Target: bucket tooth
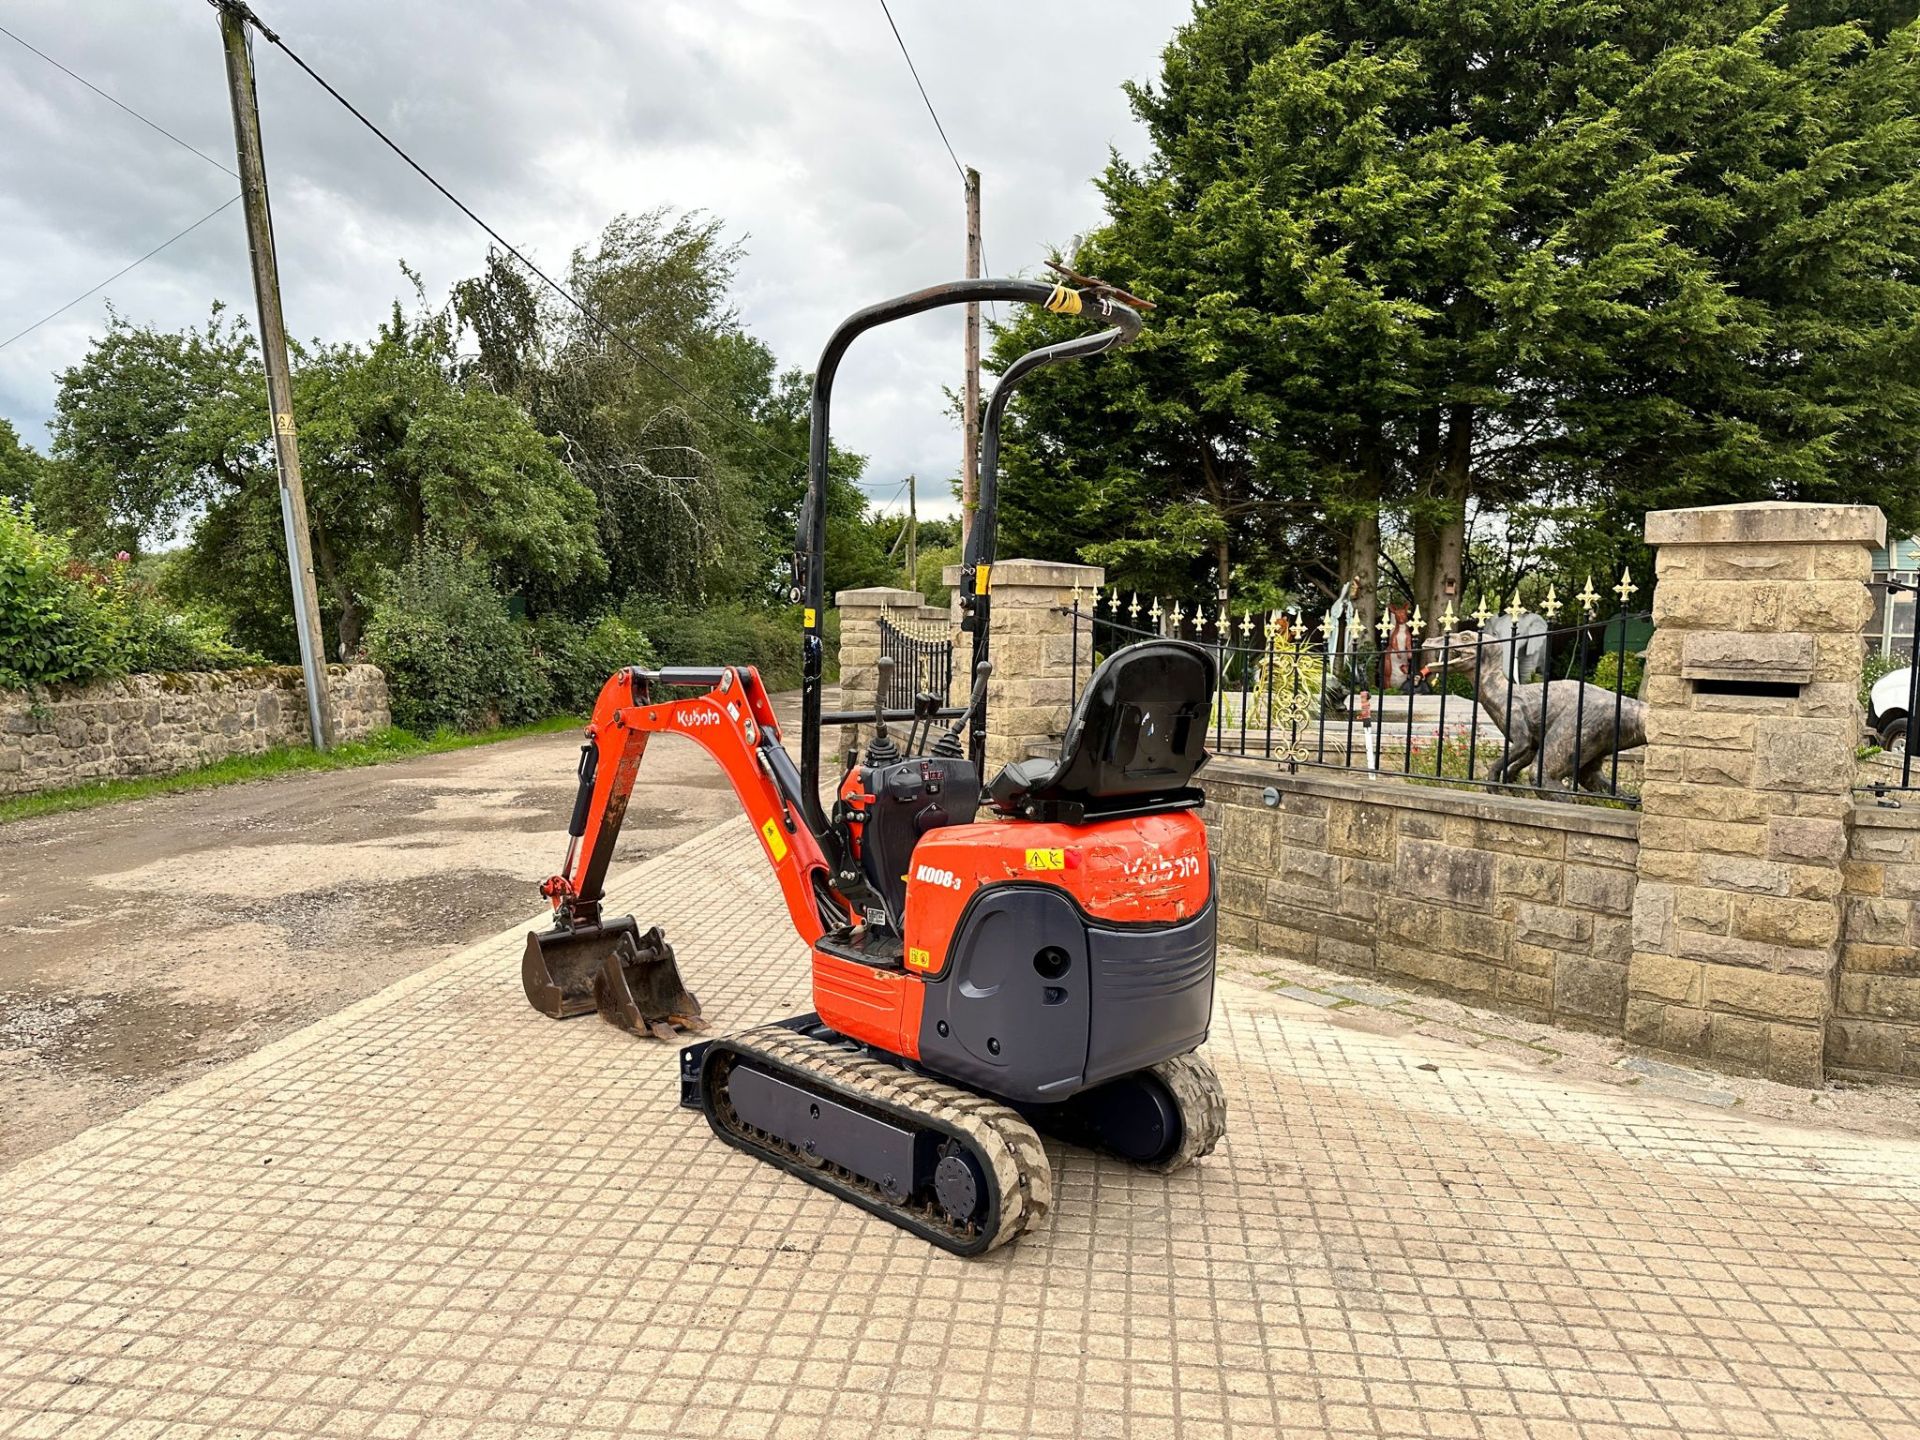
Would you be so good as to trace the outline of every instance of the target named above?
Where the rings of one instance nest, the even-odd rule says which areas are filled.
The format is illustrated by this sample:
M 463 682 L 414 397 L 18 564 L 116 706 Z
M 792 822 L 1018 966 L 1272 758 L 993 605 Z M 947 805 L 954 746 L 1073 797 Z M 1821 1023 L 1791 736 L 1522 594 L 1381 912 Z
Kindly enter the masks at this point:
M 698 999 L 687 991 L 680 976 L 673 951 L 658 926 L 641 935 L 626 931 L 606 955 L 592 981 L 592 999 L 604 1020 L 633 1034 L 650 1034 L 667 1041 L 676 1040 L 676 1028 L 697 1031 L 705 1027 Z

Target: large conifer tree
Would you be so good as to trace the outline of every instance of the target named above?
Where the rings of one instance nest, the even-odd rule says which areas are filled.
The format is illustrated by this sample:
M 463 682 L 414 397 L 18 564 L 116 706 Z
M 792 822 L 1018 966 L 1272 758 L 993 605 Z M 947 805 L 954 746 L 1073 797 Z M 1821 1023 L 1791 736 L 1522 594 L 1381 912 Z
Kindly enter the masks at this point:
M 1461 589 L 1468 507 L 1547 506 L 1575 522 L 1566 537 L 1594 563 L 1622 558 L 1646 507 L 1772 497 L 1873 500 L 1902 525 L 1920 523 L 1920 393 L 1912 384 L 1919 313 L 1915 31 L 1908 5 L 1855 10 L 1836 0 L 1780 11 L 1744 1 L 1698 6 L 1619 0 L 1206 0 L 1168 46 L 1158 82 L 1129 92 L 1154 148 L 1138 168 L 1114 158 L 1101 181 L 1109 220 L 1078 247 L 1075 262 L 1160 302 L 1141 344 L 1097 367 L 1065 367 L 1037 378 L 1018 412 L 1007 464 L 1009 544 L 1107 562 L 1125 584 L 1209 590 L 1222 579 L 1326 588 L 1355 577 L 1370 597 L 1382 522 L 1411 538 L 1410 587 L 1432 617 Z M 1046 316 L 1022 316 L 995 344 L 1002 363 L 1057 327 Z

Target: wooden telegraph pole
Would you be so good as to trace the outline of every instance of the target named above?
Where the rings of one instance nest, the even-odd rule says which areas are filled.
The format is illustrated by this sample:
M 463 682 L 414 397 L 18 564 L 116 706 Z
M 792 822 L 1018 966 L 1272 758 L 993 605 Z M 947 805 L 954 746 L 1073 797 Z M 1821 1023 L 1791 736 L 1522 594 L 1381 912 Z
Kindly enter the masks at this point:
M 289 363 L 271 223 L 252 62 L 247 34 L 252 12 L 239 0 L 214 0 L 222 30 L 259 323 L 279 481 L 282 518 L 293 588 L 293 605 L 314 748 L 324 751 L 331 743 L 331 711 L 319 613 L 293 415 Z
M 963 550 L 970 534 L 977 502 L 980 384 L 980 315 L 978 302 L 969 302 L 965 308 L 965 375 L 963 409 L 963 444 L 961 534 Z M 981 271 L 980 178 L 977 169 L 968 166 L 964 171 L 966 210 L 966 274 L 969 279 L 979 278 Z
M 906 564 L 907 588 L 917 588 L 918 539 L 917 534 L 917 477 L 910 473 L 907 484 L 909 505 L 909 514 L 907 522 L 907 560 Z

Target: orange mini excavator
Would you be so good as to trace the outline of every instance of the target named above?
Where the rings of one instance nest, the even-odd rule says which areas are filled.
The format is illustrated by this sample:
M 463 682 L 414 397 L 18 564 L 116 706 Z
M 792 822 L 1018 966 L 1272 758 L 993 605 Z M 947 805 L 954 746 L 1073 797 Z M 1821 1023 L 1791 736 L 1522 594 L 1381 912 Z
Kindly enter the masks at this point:
M 1037 1129 L 1097 1147 L 1152 1170 L 1173 1171 L 1210 1152 L 1224 1131 L 1224 1100 L 1212 1068 L 1194 1053 L 1207 1037 L 1217 948 L 1214 880 L 1195 785 L 1216 676 L 1209 652 L 1176 640 L 1137 643 L 1105 657 L 1074 706 L 1059 757 L 1013 762 L 982 789 L 1000 424 L 1014 389 L 1035 370 L 1126 344 L 1141 328 L 1132 297 L 1094 280 L 1078 288 L 1021 280 L 974 280 L 937 286 L 860 310 L 836 330 L 820 359 L 813 387 L 809 481 L 794 558 L 792 598 L 804 615 L 800 763 L 789 758 L 762 680 L 751 666 L 620 670 L 604 685 L 587 731 L 564 871 L 543 884 L 556 925 L 529 937 L 522 976 L 533 1006 L 556 1019 L 597 1010 L 619 1025 L 668 1037 L 703 1024 L 661 931 L 601 914 L 605 876 L 647 740 L 663 731 L 690 737 L 720 762 L 750 818 L 798 934 L 811 947 L 813 1012 L 683 1049 L 682 1102 L 702 1110 L 719 1138 L 963 1256 L 986 1252 L 1039 1225 L 1051 1204 L 1051 1171 Z M 973 635 L 974 683 L 964 707 L 925 694 L 909 709 L 869 709 L 823 714 L 821 619 L 830 397 L 839 360 L 861 332 L 939 307 L 977 301 L 1025 302 L 1108 321 L 1107 328 L 1028 353 L 1008 368 L 991 396 L 983 428 L 979 505 L 962 563 L 963 629 Z M 876 732 L 823 807 L 820 762 L 823 726 L 870 723 Z M 890 731 L 906 723 L 905 754 Z

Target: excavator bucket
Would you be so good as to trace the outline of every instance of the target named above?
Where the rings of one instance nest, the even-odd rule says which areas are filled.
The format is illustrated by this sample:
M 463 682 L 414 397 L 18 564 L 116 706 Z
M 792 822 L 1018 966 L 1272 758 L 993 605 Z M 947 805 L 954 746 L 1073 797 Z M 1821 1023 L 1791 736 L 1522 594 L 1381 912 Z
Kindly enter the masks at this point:
M 636 1033 L 650 1033 L 672 1038 L 674 1025 L 694 1030 L 703 1026 L 698 1000 L 683 987 L 672 949 L 657 926 L 642 935 L 633 917 L 621 917 L 604 923 L 529 933 L 522 966 L 523 987 L 533 1007 L 554 1019 L 566 1019 L 599 1010 L 609 1022 Z
M 698 1000 L 684 988 L 672 949 L 658 926 L 637 939 L 629 931 L 606 956 L 592 982 L 594 1001 L 603 1019 L 634 1034 L 648 1033 L 670 1042 L 676 1038 L 676 1028 L 696 1031 L 705 1028 Z

